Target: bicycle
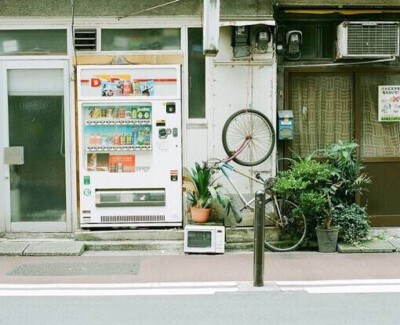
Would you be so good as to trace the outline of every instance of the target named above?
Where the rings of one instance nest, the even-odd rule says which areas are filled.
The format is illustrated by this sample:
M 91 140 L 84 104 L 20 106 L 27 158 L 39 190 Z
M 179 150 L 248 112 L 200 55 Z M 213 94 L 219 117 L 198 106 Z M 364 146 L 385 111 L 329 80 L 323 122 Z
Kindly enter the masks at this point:
M 275 139 L 275 135 L 273 129 L 272 124 L 266 116 L 260 112 L 253 110 L 242 110 L 233 114 L 224 125 L 222 137 L 224 148 L 229 157 L 224 160 L 213 159 L 216 161 L 209 160 L 208 165 L 216 172 L 221 171 L 244 205 L 239 209 L 232 204 L 232 211 L 235 216 L 236 222 L 241 222 L 241 211 L 248 210 L 254 212 L 253 204 L 256 198 L 247 201 L 244 196 L 239 190 L 229 175 L 230 172 L 234 172 L 264 186 L 264 191 L 269 197 L 265 203 L 265 216 L 266 233 L 265 246 L 272 251 L 292 251 L 299 247 L 303 242 L 305 238 L 307 230 L 306 220 L 303 214 L 297 212 L 297 206 L 292 202 L 282 198 L 278 198 L 272 190 L 274 179 L 273 177 L 264 180 L 258 172 L 254 177 L 238 170 L 228 162 L 234 161 L 241 165 L 250 166 L 258 165 L 269 157 L 273 150 Z M 260 139 L 264 139 L 266 143 L 259 143 Z

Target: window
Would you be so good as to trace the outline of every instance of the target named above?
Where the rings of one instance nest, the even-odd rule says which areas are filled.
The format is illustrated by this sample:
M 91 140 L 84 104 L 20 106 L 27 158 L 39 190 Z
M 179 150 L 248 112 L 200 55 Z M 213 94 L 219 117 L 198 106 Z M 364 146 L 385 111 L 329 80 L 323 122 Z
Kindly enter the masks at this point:
M 203 39 L 202 28 L 190 28 L 188 31 L 188 48 L 189 82 L 189 118 L 193 119 L 198 118 L 206 118 L 205 109 L 205 57 L 203 53 L 203 47 L 202 43 Z
M 101 34 L 101 51 L 132 51 L 155 50 L 181 50 L 180 41 L 180 28 L 165 28 L 163 29 L 102 29 Z
M 67 55 L 67 33 L 66 29 L 55 29 L 53 30 L 0 30 L 0 55 Z
M 335 30 L 334 26 L 332 24 L 328 25 L 320 25 L 316 23 L 315 24 L 311 24 L 293 25 L 289 26 L 285 29 L 285 33 L 291 30 L 300 30 L 302 33 L 302 43 L 300 47 L 301 53 L 301 60 L 326 59 L 332 59 L 334 54 Z

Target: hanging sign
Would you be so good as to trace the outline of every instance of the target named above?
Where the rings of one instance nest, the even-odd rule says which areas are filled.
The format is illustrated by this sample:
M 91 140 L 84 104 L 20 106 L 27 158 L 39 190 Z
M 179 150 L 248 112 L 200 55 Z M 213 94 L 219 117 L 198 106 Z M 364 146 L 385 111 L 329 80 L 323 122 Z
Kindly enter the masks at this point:
M 380 122 L 387 122 L 400 121 L 400 85 L 396 86 L 386 85 L 388 86 L 378 86 L 378 118 Z

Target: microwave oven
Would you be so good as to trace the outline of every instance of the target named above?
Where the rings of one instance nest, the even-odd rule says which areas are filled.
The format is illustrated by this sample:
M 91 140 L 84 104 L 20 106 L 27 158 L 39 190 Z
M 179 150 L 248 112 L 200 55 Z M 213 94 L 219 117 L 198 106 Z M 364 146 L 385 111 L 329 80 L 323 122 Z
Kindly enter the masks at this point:
M 186 225 L 184 233 L 184 252 L 189 253 L 224 253 L 225 249 L 225 226 L 193 225 Z

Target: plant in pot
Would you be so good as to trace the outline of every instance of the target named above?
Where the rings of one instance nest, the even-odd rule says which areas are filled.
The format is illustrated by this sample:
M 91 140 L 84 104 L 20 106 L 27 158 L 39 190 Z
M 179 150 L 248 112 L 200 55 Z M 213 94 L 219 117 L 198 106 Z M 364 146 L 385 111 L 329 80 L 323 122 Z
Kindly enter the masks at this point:
M 326 149 L 322 150 L 322 154 L 325 158 L 326 162 L 330 165 L 333 171 L 331 181 L 333 185 L 330 198 L 329 196 L 330 214 L 332 215 L 336 225 L 340 227 L 340 237 L 341 241 L 349 243 L 355 243 L 368 239 L 370 227 L 368 221 L 368 217 L 365 208 L 355 203 L 357 195 L 361 195 L 366 191 L 367 187 L 371 182 L 371 178 L 364 172 L 365 167 L 357 157 L 356 152 L 358 145 L 354 142 L 345 142 L 339 141 Z
M 324 211 L 327 202 L 324 190 L 331 187 L 332 170 L 330 166 L 326 163 L 315 160 L 309 156 L 304 158 L 299 158 L 295 160 L 290 160 L 290 167 L 287 171 L 282 171 L 278 174 L 273 190 L 278 196 L 286 198 L 297 205 L 300 213 L 305 215 L 309 229 L 315 229 L 316 227 L 324 217 Z M 307 235 L 308 239 L 312 241 L 316 240 L 316 235 L 314 231 L 310 231 Z
M 204 223 L 208 221 L 211 210 L 211 206 L 213 202 L 219 204 L 224 208 L 227 215 L 232 207 L 230 197 L 226 195 L 222 192 L 222 186 L 213 179 L 211 170 L 205 162 L 201 167 L 197 162 L 192 170 L 185 169 L 185 176 L 188 181 L 187 192 L 190 205 L 191 216 L 193 221 L 199 223 Z
M 332 203 L 331 197 L 331 193 L 327 190 L 321 197 L 325 202 L 321 205 L 323 213 L 322 218 L 319 218 L 319 223 L 316 229 L 317 238 L 318 242 L 318 247 L 320 252 L 329 253 L 336 252 L 337 243 L 340 227 L 334 225 L 335 218 L 334 217 L 335 213 L 335 208 Z M 335 184 L 330 188 L 333 192 L 335 189 Z

